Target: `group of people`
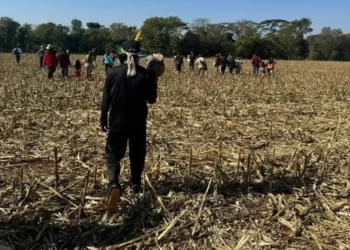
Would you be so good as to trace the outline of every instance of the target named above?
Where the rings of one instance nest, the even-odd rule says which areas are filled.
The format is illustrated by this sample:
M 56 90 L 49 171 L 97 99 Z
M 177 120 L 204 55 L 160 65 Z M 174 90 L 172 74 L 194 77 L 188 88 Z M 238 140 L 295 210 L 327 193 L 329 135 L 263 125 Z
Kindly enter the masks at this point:
M 240 58 L 237 58 L 236 61 L 232 55 L 229 55 L 226 59 L 226 57 L 220 54 L 218 54 L 215 56 L 215 60 L 214 64 L 213 64 L 217 71 L 219 71 L 220 70 L 222 74 L 225 74 L 226 69 L 228 66 L 229 71 L 232 75 L 232 73 L 240 74 L 242 69 L 242 64 L 243 64 Z
M 216 54 L 215 59 L 213 65 L 215 69 L 223 74 L 225 74 L 227 68 L 231 74 L 235 73 L 236 74 L 240 74 L 242 70 L 243 63 L 241 58 L 234 59 L 233 55 L 225 56 L 220 54 Z M 252 71 L 254 75 L 258 75 L 259 73 L 266 74 L 266 73 L 270 76 L 274 76 L 274 71 L 277 63 L 276 59 L 269 59 L 268 62 L 263 61 L 260 57 L 254 54 L 251 61 L 252 63 Z M 189 68 L 192 72 L 194 70 L 196 65 L 198 67 L 200 75 L 204 76 L 204 73 L 207 69 L 207 64 L 205 60 L 200 54 L 197 59 L 193 52 L 186 58 L 189 64 Z M 184 60 L 182 55 L 178 53 L 174 58 L 173 64 L 176 72 L 181 73 L 184 65 Z
M 242 69 L 242 62 L 239 58 L 235 60 L 232 55 L 229 55 L 226 59 L 226 57 L 219 54 L 215 55 L 215 60 L 213 65 L 217 70 L 218 71 L 220 70 L 222 74 L 224 74 L 226 70 L 227 66 L 229 68 L 229 72 L 232 74 L 233 73 L 240 74 L 240 73 Z M 189 66 L 190 71 L 194 71 L 196 66 L 198 69 L 198 73 L 203 77 L 208 68 L 205 58 L 200 55 L 197 58 L 192 51 L 187 57 L 187 61 Z M 184 60 L 182 55 L 178 54 L 175 57 L 173 62 L 175 67 L 175 71 L 179 73 L 182 71 L 182 67 L 184 66 Z
M 260 73 L 265 74 L 267 73 L 270 77 L 274 76 L 274 71 L 277 64 L 277 63 L 276 59 L 269 59 L 267 63 L 261 59 L 258 55 L 254 54 L 251 60 L 252 66 L 252 71 L 254 75 L 258 75 Z
M 204 57 L 201 57 L 203 56 L 199 54 L 197 58 L 193 52 L 190 52 L 192 53 L 188 55 L 187 60 L 190 71 L 194 71 L 196 66 L 198 69 L 198 74 L 202 77 L 204 77 L 205 73 L 206 70 L 207 72 L 208 66 L 207 68 L 207 63 Z M 179 73 L 181 73 L 184 65 L 184 60 L 182 55 L 178 53 L 175 57 L 174 55 L 174 60 L 173 62 L 175 67 L 175 71 Z
M 121 167 L 120 162 L 125 155 L 127 144 L 129 145 L 130 171 L 130 187 L 133 192 L 137 193 L 141 191 L 141 178 L 145 163 L 146 151 L 146 125 L 148 109 L 146 104 L 154 104 L 157 99 L 157 86 L 158 78 L 164 74 L 165 68 L 163 56 L 159 53 L 151 55 L 146 58 L 147 68 L 141 67 L 139 63 L 140 43 L 134 40 L 128 40 L 123 45 L 123 52 L 125 56 L 120 61 L 121 66 L 113 67 L 117 57 L 114 53 L 106 52 L 103 58 L 106 72 L 106 78 L 101 105 L 101 113 L 100 124 L 102 132 L 108 133 L 105 151 L 108 180 L 108 189 L 107 210 L 112 213 L 116 212 L 122 190 L 119 180 Z M 68 67 L 71 66 L 69 51 L 62 49 L 57 53 L 54 47 L 49 44 L 46 48 L 42 46 L 38 53 L 41 66 L 47 69 L 49 79 L 52 79 L 57 66 L 61 66 L 63 78 L 68 76 Z M 242 63 L 240 59 L 234 59 L 231 55 L 227 57 L 217 54 L 213 65 L 224 74 L 228 66 L 229 72 L 239 74 L 242 68 Z M 259 56 L 254 55 L 252 59 L 253 73 L 267 72 L 272 75 L 276 64 L 276 60 L 270 59 L 268 63 L 263 62 Z M 205 59 L 199 54 L 197 58 L 192 51 L 187 60 L 191 71 L 197 67 L 199 74 L 203 77 L 208 67 Z M 83 60 L 88 78 L 96 65 L 96 54 L 93 48 Z M 173 58 L 176 72 L 181 72 L 184 62 L 183 57 L 179 54 Z M 80 77 L 81 64 L 78 59 L 74 65 L 75 71 L 75 76 Z M 13 54 L 20 57 L 21 52 L 14 50 Z M 123 64 L 125 59 L 127 63 Z
M 81 64 L 79 60 L 77 60 L 73 66 L 71 63 L 70 58 L 70 54 L 69 50 L 61 49 L 57 52 L 55 48 L 55 47 L 50 44 L 48 44 L 45 49 L 43 45 L 41 47 L 37 53 L 39 57 L 39 62 L 40 68 L 45 68 L 47 73 L 48 79 L 52 79 L 54 74 L 55 73 L 58 66 L 61 68 L 61 73 L 63 78 L 67 78 L 68 76 L 68 71 L 69 67 L 74 67 L 75 73 L 75 77 L 80 79 L 81 75 Z

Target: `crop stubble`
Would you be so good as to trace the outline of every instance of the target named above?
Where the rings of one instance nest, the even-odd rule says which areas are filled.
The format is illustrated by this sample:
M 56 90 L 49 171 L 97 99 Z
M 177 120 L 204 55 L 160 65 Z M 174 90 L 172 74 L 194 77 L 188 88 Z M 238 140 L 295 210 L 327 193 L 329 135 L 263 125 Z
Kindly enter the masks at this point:
M 106 187 L 104 154 L 105 136 L 99 129 L 99 112 L 104 76 L 102 65 L 94 73 L 94 81 L 61 80 L 58 73 L 51 83 L 37 67 L 37 58 L 33 55 L 24 55 L 20 66 L 14 64 L 13 56 L 0 54 L 0 244 L 14 246 L 20 249 L 36 249 L 41 246 L 45 249 L 70 248 L 74 246 L 111 246 L 107 249 L 143 248 L 156 249 L 350 249 L 350 196 L 349 105 L 349 64 L 328 62 L 279 62 L 275 79 L 255 78 L 249 75 L 249 63 L 245 62 L 243 75 L 238 76 L 230 75 L 220 76 L 211 69 L 203 80 L 187 71 L 180 75 L 174 73 L 169 58 L 166 74 L 159 80 L 159 98 L 157 104 L 150 107 L 148 126 L 148 147 L 146 173 L 144 177 L 144 196 L 133 197 L 126 191 L 117 216 L 106 215 L 104 210 Z M 129 164 L 126 159 L 123 163 L 122 182 L 128 182 Z

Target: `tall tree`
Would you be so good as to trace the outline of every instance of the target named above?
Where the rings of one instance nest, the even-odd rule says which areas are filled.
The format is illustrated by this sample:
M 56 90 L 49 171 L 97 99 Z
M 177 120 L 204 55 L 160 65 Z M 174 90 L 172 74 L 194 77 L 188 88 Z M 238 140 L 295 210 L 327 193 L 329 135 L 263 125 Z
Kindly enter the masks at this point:
M 33 29 L 31 25 L 26 23 L 22 25 L 21 26 L 18 30 L 17 36 L 17 40 L 18 44 L 25 52 L 31 52 L 34 50 L 33 37 Z
M 142 27 L 143 46 L 150 52 L 154 52 L 160 50 L 167 56 L 173 55 L 174 51 L 178 50 L 178 46 L 180 41 L 179 39 L 182 35 L 183 31 L 187 30 L 187 24 L 177 17 L 170 16 L 165 18 L 161 17 L 155 17 L 146 19 Z
M 243 21 L 238 21 L 234 23 L 224 23 L 233 35 L 233 39 L 236 40 L 243 39 L 247 39 L 255 36 L 259 36 L 258 28 L 258 24 L 254 22 L 245 20 L 241 20 Z
M 72 52 L 76 53 L 80 53 L 83 46 L 83 41 L 85 33 L 85 29 L 84 28 L 81 20 L 77 19 L 73 19 L 71 22 L 70 30 L 70 34 L 67 39 L 68 39 L 68 47 Z
M 97 22 L 89 22 L 87 24 L 86 22 L 86 26 L 89 28 L 87 29 L 100 29 L 101 27 L 101 25 Z
M 82 20 L 77 19 L 73 19 L 71 22 L 71 33 L 76 34 L 81 34 L 84 30 L 83 25 L 81 21 Z
M 283 24 L 279 32 L 278 33 L 281 44 L 286 52 L 288 59 L 305 59 L 308 55 L 308 43 L 304 36 L 312 32 L 311 24 L 312 25 L 311 20 L 306 18 L 301 18 L 303 19 L 291 21 L 293 22 Z
M 112 23 L 109 28 L 110 28 L 111 39 L 116 42 L 116 41 L 125 40 L 129 39 L 129 35 L 131 39 L 135 34 L 137 29 L 136 26 L 129 26 L 123 23 L 119 22 L 120 23 Z
M 4 52 L 10 52 L 14 46 L 15 47 L 17 44 L 17 33 L 20 26 L 20 24 L 12 19 L 13 18 L 5 17 L 1 17 L 0 20 L 0 46 Z
M 192 51 L 194 51 L 196 54 L 201 53 L 202 53 L 200 50 L 200 39 L 199 35 L 190 30 L 191 31 L 186 32 L 185 36 L 183 38 L 180 42 L 181 53 L 184 54 L 188 54 Z

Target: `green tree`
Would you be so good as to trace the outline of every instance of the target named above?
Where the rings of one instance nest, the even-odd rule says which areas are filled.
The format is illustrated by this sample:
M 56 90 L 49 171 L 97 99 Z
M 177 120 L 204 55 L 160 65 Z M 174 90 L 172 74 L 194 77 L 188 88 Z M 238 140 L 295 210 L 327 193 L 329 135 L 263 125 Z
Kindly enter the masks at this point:
M 16 45 L 17 47 L 17 38 L 18 30 L 20 26 L 20 24 L 12 19 L 13 18 L 5 17 L 1 17 L 0 20 L 0 46 L 4 52 L 10 52 Z
M 88 29 L 85 32 L 84 39 L 82 45 L 82 51 L 87 52 L 91 50 L 92 48 L 96 48 L 96 53 L 100 54 L 104 54 L 108 46 L 112 41 L 110 35 L 110 29 L 96 23 L 93 23 L 93 25 L 88 25 Z
M 183 38 L 180 42 L 181 53 L 184 54 L 188 54 L 192 51 L 193 51 L 197 54 L 200 53 L 200 39 L 199 35 L 190 30 L 191 31 L 186 32 L 186 33 Z
M 32 52 L 35 50 L 33 42 L 33 29 L 31 25 L 26 23 L 25 23 L 18 29 L 17 36 L 17 40 L 18 44 L 23 51 L 28 52 Z
M 56 24 L 50 22 L 48 23 L 40 24 L 34 28 L 33 33 L 35 41 L 38 44 L 54 44 L 56 43 L 55 38 L 55 34 Z
M 310 42 L 310 58 L 316 60 L 336 60 L 340 59 L 340 55 L 338 51 L 343 46 L 340 46 L 340 43 L 344 41 L 344 40 L 339 39 L 343 36 L 343 34 L 342 30 L 338 29 L 333 29 L 329 27 L 324 27 L 321 32 L 320 34 L 308 37 L 308 41 Z
M 282 24 L 280 31 L 278 32 L 279 40 L 286 53 L 288 59 L 305 59 L 308 55 L 308 43 L 305 37 L 308 33 L 313 32 L 311 27 L 312 23 L 310 19 L 304 18 L 299 20 L 295 20 L 289 23 Z
M 165 17 L 167 18 L 159 17 L 155 17 L 146 19 L 142 27 L 142 37 L 143 45 L 148 52 L 152 52 L 161 50 L 166 56 L 170 56 L 176 51 L 178 50 L 179 43 L 183 33 L 187 28 L 187 24 L 177 17 L 172 17 Z
M 85 35 L 85 30 L 81 21 L 82 20 L 76 19 L 71 20 L 70 33 L 67 39 L 68 41 L 68 47 L 72 53 L 80 53 L 83 46 L 83 39 Z
M 111 39 L 116 42 L 116 41 L 125 40 L 129 39 L 129 35 L 130 36 L 130 40 L 135 34 L 138 28 L 135 26 L 129 26 L 123 23 L 119 23 L 113 23 L 109 26 L 110 30 Z
M 87 24 L 86 22 L 86 26 L 89 28 L 87 29 L 100 29 L 101 27 L 101 25 L 97 22 L 89 22 Z
M 233 37 L 234 35 L 231 31 L 230 24 L 226 23 L 220 23 L 212 24 L 209 19 L 201 18 L 193 20 L 190 26 L 192 32 L 199 37 L 199 42 L 200 46 L 198 46 L 201 54 L 208 56 L 214 55 L 218 53 L 225 54 L 225 55 L 229 54 L 233 54 L 235 49 L 234 45 L 234 41 Z

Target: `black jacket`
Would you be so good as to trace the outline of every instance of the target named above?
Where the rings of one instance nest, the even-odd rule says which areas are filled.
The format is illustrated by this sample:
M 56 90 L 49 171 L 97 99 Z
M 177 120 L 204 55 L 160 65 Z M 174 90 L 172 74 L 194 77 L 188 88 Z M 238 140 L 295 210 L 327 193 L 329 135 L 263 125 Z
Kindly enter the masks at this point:
M 132 77 L 127 77 L 127 65 L 121 65 L 117 67 L 111 68 L 107 76 L 105 83 L 101 108 L 101 118 L 100 123 L 102 127 L 108 125 L 110 131 L 112 131 L 119 126 L 123 124 L 131 124 L 140 122 L 144 123 L 147 118 L 148 112 L 147 103 L 152 104 L 156 102 L 157 96 L 157 79 L 154 73 L 142 67 L 137 65 L 137 75 Z M 108 117 L 108 111 L 109 113 L 109 120 Z

